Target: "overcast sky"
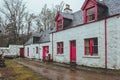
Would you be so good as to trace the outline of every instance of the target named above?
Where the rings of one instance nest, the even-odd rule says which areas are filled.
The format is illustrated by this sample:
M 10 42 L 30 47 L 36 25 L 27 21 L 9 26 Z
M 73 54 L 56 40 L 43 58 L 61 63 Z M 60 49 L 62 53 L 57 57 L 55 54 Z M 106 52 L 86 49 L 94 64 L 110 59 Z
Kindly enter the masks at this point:
M 60 2 L 64 1 L 65 4 L 69 4 L 70 5 L 72 10 L 73 10 L 73 12 L 80 10 L 82 5 L 85 0 L 22 0 L 28 4 L 26 5 L 28 9 L 31 13 L 36 13 L 36 14 L 40 12 L 42 7 L 45 5 L 43 4 L 47 4 L 50 9 L 53 5 L 60 4 Z M 3 7 L 1 5 L 3 4 L 2 1 L 3 0 L 0 0 L 0 7 Z
M 27 6 L 30 12 L 37 13 L 38 13 L 42 10 L 40 9 L 45 5 L 43 4 L 47 4 L 49 6 L 47 7 L 52 7 L 53 5 L 60 4 L 60 2 L 64 1 L 65 4 L 69 4 L 70 5 L 72 10 L 73 10 L 73 12 L 80 10 L 82 5 L 85 0 L 25 0 L 23 1 L 27 2 Z

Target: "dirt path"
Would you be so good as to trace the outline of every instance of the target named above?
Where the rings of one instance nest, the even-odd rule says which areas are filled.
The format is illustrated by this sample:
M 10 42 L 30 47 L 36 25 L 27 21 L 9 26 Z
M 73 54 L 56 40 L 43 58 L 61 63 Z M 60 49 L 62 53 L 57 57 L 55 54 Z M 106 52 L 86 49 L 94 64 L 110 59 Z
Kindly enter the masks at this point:
M 103 73 L 104 74 L 98 73 L 97 73 L 81 70 L 71 69 L 57 66 L 49 64 L 36 62 L 31 61 L 25 62 L 19 61 L 18 63 L 23 65 L 31 69 L 36 72 L 40 73 L 42 76 L 46 77 L 50 80 L 120 80 L 120 76 L 116 75 L 112 75 Z

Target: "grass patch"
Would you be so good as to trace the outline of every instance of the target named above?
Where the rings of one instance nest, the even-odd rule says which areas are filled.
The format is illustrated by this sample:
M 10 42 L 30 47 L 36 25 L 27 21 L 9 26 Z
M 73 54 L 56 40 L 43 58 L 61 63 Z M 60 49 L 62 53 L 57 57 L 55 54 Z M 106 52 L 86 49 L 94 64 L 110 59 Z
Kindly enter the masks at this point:
M 5 62 L 7 66 L 6 68 L 10 71 L 11 75 L 12 73 L 14 77 L 14 80 L 47 80 L 41 76 L 39 75 L 41 74 L 36 73 L 29 69 L 17 63 L 16 61 L 12 60 L 6 60 Z M 9 79 L 8 78 L 8 80 L 9 80 Z

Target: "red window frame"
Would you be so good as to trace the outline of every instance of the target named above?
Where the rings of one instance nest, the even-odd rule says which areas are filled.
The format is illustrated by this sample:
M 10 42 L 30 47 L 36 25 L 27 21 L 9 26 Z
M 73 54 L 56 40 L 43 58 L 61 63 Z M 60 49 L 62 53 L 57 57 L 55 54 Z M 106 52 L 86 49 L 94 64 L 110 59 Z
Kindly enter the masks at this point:
M 85 55 L 90 55 L 93 56 L 91 55 L 97 56 L 98 54 L 98 38 L 89 38 L 91 39 L 86 39 L 84 40 L 85 46 Z
M 63 45 L 64 47 L 63 42 L 58 42 L 57 45 L 57 54 L 63 54 Z
M 63 29 L 63 20 L 61 19 L 62 20 L 58 20 L 57 23 L 57 29 L 58 31 Z
M 27 48 L 27 56 L 29 56 L 29 48 Z
M 38 47 L 36 47 L 36 54 L 38 54 Z

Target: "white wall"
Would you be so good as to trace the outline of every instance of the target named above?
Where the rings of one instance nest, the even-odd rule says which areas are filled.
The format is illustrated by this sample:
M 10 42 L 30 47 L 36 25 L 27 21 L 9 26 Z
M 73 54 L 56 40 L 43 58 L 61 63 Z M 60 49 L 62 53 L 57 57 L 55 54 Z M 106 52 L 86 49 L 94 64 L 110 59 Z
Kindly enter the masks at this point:
M 20 48 L 23 48 L 23 45 L 9 45 L 10 55 L 18 55 L 19 57 L 20 53 Z
M 61 62 L 69 63 L 70 61 L 70 40 L 76 40 L 76 56 L 77 58 L 76 63 L 79 65 L 83 65 L 93 67 L 100 67 L 105 68 L 105 25 L 104 20 L 102 20 L 100 21 L 84 25 L 78 27 L 65 30 L 59 32 L 53 33 L 54 51 L 54 61 Z M 120 19 L 119 15 L 107 19 L 107 64 L 108 68 L 113 69 L 120 69 Z M 84 53 L 84 39 L 89 38 L 95 38 L 93 37 L 98 37 L 98 56 L 85 56 Z M 57 54 L 57 42 L 62 42 L 60 41 L 64 42 L 64 52 L 61 56 L 61 54 Z M 50 40 L 52 41 L 52 33 L 50 36 Z
M 0 54 L 1 54 L 3 50 L 4 54 L 5 55 L 18 55 L 19 57 L 20 53 L 20 48 L 23 48 L 23 45 L 9 45 L 9 47 L 0 47 Z
M 115 69 L 120 69 L 120 16 L 119 15 L 108 19 L 107 22 L 107 42 L 108 56 L 108 68 Z
M 76 57 L 77 60 L 76 61 L 78 65 L 84 65 L 94 67 L 104 67 L 104 21 L 98 21 L 100 22 L 96 22 L 94 23 L 88 24 L 74 28 L 69 29 L 58 32 L 53 34 L 54 36 L 54 60 L 58 62 L 62 62 L 69 63 L 70 61 L 70 41 L 72 40 L 76 40 L 76 55 L 77 59 Z M 99 44 L 98 48 L 99 48 L 98 52 L 98 56 L 85 56 L 84 53 L 84 39 L 89 38 L 95 38 L 93 37 L 98 37 L 98 44 Z M 64 52 L 61 56 L 61 54 L 57 54 L 57 45 L 56 43 L 58 42 L 65 42 L 63 43 L 64 45 Z M 52 38 L 50 38 L 51 40 L 52 42 Z
M 42 54 L 43 56 L 43 46 L 49 46 L 49 51 L 51 51 L 50 44 L 50 42 L 46 42 L 48 43 L 43 43 L 39 44 L 38 42 L 38 44 L 34 44 L 26 45 L 25 47 L 24 54 L 25 52 L 25 57 L 30 58 L 41 59 L 42 60 L 43 59 Z M 27 48 L 29 48 L 29 56 L 27 56 Z M 38 54 L 36 54 L 36 47 L 38 47 Z M 50 52 L 50 54 L 51 54 L 51 53 Z
M 31 45 L 26 45 L 24 51 L 25 54 L 24 55 L 25 57 L 30 58 L 34 58 L 39 59 L 39 49 L 37 55 L 36 53 L 36 47 L 40 48 L 39 47 L 39 44 L 29 44 Z M 27 48 L 29 48 L 29 57 L 27 54 Z

